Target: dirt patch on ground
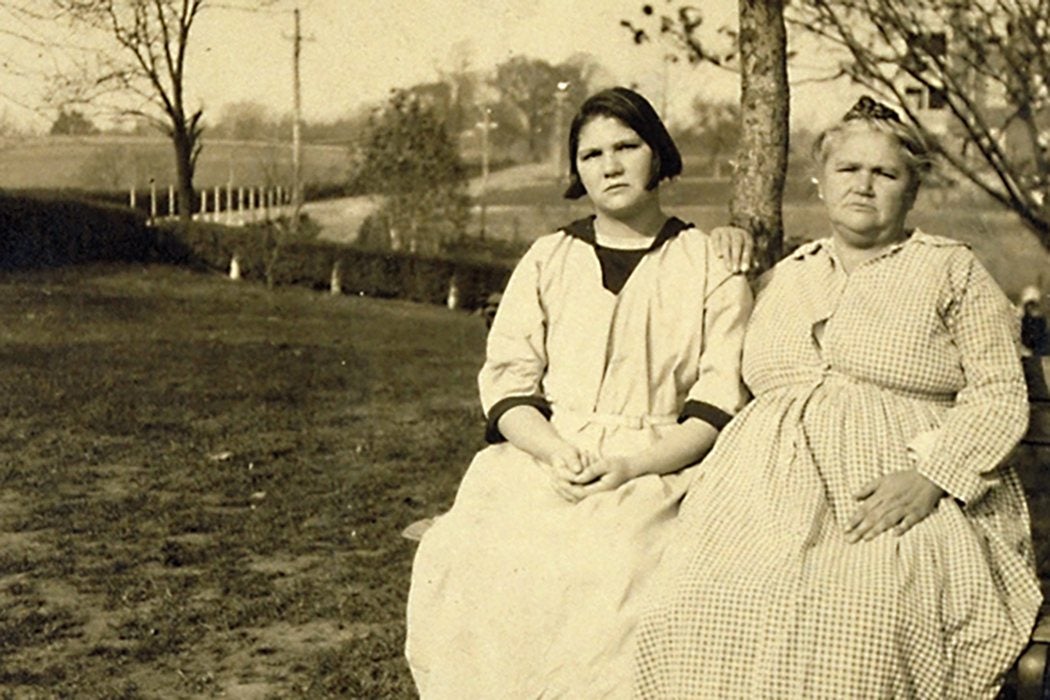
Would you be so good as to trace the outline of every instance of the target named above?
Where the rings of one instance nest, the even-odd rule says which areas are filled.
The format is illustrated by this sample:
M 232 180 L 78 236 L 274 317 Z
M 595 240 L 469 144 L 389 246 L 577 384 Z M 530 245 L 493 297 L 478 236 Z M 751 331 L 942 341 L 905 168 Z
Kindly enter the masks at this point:
M 120 699 L 151 698 L 409 698 L 415 695 L 404 660 L 404 606 L 413 548 L 397 535 L 406 524 L 445 508 L 474 446 L 462 436 L 481 435 L 472 380 L 484 341 L 484 324 L 476 317 L 400 302 L 321 296 L 307 290 L 275 290 L 169 268 L 98 268 L 42 272 L 0 278 L 0 319 L 8 319 L 0 349 L 6 427 L 0 427 L 0 690 L 0 698 Z

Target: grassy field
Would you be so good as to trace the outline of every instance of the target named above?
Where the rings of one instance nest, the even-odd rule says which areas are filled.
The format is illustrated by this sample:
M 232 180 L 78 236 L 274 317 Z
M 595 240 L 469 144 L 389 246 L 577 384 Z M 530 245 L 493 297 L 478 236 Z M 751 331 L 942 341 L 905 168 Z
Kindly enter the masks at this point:
M 151 177 L 162 190 L 175 182 L 171 141 L 161 137 L 107 136 L 51 136 L 0 140 L 0 188 L 75 188 L 108 190 L 129 188 L 133 184 L 141 188 L 148 187 Z M 291 148 L 289 144 L 213 140 L 206 138 L 197 166 L 195 184 L 199 189 L 231 183 L 237 186 L 259 186 L 291 182 Z M 342 183 L 347 179 L 350 163 L 347 148 L 335 146 L 303 145 L 303 176 L 306 181 L 317 183 Z
M 398 535 L 404 525 L 447 506 L 472 453 L 481 445 L 481 421 L 473 384 L 486 330 L 480 318 L 431 307 L 286 289 L 269 294 L 263 288 L 167 268 L 95 268 L 0 277 L 0 398 L 4 419 L 0 424 L 0 698 L 333 697 L 376 698 L 412 697 L 410 681 L 402 660 L 403 607 L 413 546 Z
M 402 657 L 403 609 L 414 546 L 398 534 L 405 525 L 446 508 L 471 456 L 481 445 L 481 419 L 473 387 L 486 333 L 481 318 L 430 306 L 262 287 L 165 267 L 91 267 L 0 276 L 0 394 L 4 419 L 0 424 L 0 698 L 397 698 L 414 696 Z M 1050 535 L 1050 491 L 1040 478 L 1041 462 L 1031 452 L 1025 456 L 1044 579 Z

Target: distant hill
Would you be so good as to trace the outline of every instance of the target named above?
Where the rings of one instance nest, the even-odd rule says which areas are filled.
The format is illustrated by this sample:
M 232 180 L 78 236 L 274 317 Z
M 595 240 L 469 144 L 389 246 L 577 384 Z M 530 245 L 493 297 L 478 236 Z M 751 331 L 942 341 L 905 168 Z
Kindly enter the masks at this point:
M 0 139 L 0 188 L 69 188 L 108 191 L 148 186 L 152 177 L 160 189 L 174 183 L 174 159 L 170 142 L 161 137 L 95 135 L 91 136 L 52 136 Z M 205 140 L 194 183 L 199 187 L 211 187 L 231 182 L 235 185 L 253 186 L 287 183 L 291 178 L 291 147 L 286 143 Z M 347 149 L 341 146 L 303 145 L 303 172 L 305 181 L 326 184 L 345 182 L 350 161 Z

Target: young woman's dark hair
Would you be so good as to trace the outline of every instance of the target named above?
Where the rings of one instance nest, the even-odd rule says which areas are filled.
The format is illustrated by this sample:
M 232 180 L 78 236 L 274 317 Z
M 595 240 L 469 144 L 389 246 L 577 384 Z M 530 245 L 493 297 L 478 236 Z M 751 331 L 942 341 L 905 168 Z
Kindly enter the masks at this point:
M 595 117 L 604 116 L 615 118 L 636 132 L 653 152 L 652 176 L 646 188 L 653 190 L 661 180 L 675 177 L 682 172 L 682 162 L 680 154 L 665 126 L 649 102 L 635 91 L 622 87 L 614 87 L 594 94 L 583 103 L 573 120 L 569 132 L 568 150 L 570 173 L 569 185 L 564 194 L 566 199 L 577 199 L 586 194 L 578 173 L 576 162 L 580 132 L 585 124 Z

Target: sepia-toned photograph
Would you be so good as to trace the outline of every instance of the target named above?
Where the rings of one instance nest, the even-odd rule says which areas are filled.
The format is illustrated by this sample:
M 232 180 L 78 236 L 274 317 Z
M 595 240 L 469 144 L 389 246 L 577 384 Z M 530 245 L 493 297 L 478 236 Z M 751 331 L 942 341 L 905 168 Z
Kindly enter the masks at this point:
M 565 700 L 882 699 L 1027 700 L 1050 696 L 1050 329 L 1050 0 L 0 0 L 0 700 L 281 699 Z

